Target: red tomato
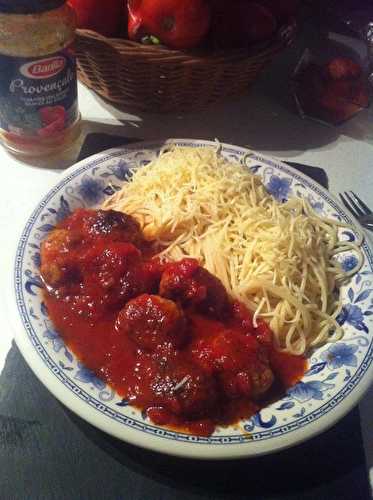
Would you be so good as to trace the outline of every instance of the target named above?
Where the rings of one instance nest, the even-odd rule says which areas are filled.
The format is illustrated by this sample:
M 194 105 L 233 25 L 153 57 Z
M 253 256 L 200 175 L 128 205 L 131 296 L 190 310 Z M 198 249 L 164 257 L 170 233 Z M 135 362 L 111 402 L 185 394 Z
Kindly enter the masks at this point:
M 128 0 L 128 33 L 130 39 L 139 41 L 146 36 L 155 36 L 164 44 L 172 48 L 179 49 L 187 49 L 197 46 L 202 40 L 207 33 L 210 23 L 210 8 L 206 0 Z
M 39 136 L 44 138 L 49 137 L 63 130 L 65 125 L 65 110 L 63 106 L 56 105 L 58 106 L 49 106 L 39 109 L 39 114 L 42 121 L 43 127 L 38 130 L 37 132 Z
M 65 120 L 65 110 L 63 106 L 58 105 L 56 106 L 47 106 L 39 109 L 39 114 L 41 118 L 42 122 L 44 126 L 49 125 L 54 122 L 58 122 L 58 123 L 63 125 Z
M 83 29 L 90 29 L 108 37 L 117 35 L 120 29 L 121 23 L 124 18 L 123 0 L 69 0 L 69 4 L 73 7 L 77 15 L 77 27 Z
M 276 20 L 271 11 L 258 3 L 252 2 L 247 2 L 247 0 L 237 0 L 233 3 L 229 3 L 224 0 L 214 0 L 214 14 L 212 26 L 212 35 L 215 45 L 222 47 L 244 47 L 252 43 L 267 40 L 271 38 L 275 32 L 277 25 Z

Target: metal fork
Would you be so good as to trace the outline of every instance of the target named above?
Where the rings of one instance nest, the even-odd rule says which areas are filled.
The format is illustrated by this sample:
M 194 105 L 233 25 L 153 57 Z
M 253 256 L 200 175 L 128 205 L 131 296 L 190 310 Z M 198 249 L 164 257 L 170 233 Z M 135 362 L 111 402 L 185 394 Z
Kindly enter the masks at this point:
M 342 201 L 345 206 L 353 215 L 360 223 L 362 226 L 372 231 L 373 231 L 373 212 L 353 191 L 348 192 L 344 192 L 344 194 L 340 193 L 339 195 Z

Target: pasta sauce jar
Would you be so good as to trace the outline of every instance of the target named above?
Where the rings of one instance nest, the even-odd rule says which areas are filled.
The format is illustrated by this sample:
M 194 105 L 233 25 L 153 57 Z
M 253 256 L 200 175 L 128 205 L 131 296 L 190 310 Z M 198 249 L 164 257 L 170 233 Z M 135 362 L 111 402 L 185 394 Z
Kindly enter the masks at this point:
M 23 156 L 44 157 L 69 148 L 80 135 L 80 116 L 77 103 L 77 87 L 76 64 L 73 46 L 76 25 L 74 10 L 63 0 L 0 0 L 0 135 L 3 145 L 12 153 Z

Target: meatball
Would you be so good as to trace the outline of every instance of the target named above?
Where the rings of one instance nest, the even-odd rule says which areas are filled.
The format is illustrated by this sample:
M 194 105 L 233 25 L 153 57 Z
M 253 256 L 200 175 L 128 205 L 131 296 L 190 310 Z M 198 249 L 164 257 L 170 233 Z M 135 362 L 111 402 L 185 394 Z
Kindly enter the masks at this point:
M 219 379 L 222 385 L 224 393 L 229 399 L 233 399 L 241 397 L 247 397 L 251 399 L 258 399 L 268 391 L 272 385 L 274 380 L 274 376 L 272 370 L 267 364 L 259 362 L 255 362 L 245 369 L 237 372 L 232 371 L 223 372 L 219 375 Z
M 229 306 L 229 299 L 226 291 L 219 279 L 200 266 L 195 259 L 184 258 L 180 261 L 168 264 L 162 275 L 160 286 L 160 295 L 171 299 L 178 300 L 187 305 L 192 305 L 204 313 L 219 317 L 223 316 Z
M 54 288 L 74 279 L 76 272 L 75 267 L 70 261 L 69 256 L 69 252 L 79 244 L 79 236 L 65 229 L 54 229 L 49 234 L 47 238 L 41 243 L 41 268 L 40 270 L 42 278 L 47 286 Z
M 92 210 L 88 212 L 84 218 L 83 231 L 87 236 L 108 238 L 112 241 L 123 242 L 128 242 L 138 246 L 143 242 L 143 239 L 140 227 L 137 221 L 131 216 L 124 213 L 112 210 Z
M 80 256 L 80 265 L 82 276 L 82 288 L 84 292 L 90 295 L 94 294 L 100 296 L 110 309 L 119 309 L 129 300 L 144 292 L 147 288 L 147 276 L 144 270 L 140 251 L 132 243 L 108 242 L 100 240 Z
M 254 398 L 258 398 L 263 395 L 269 390 L 273 383 L 274 379 L 274 375 L 270 367 L 266 364 L 259 361 L 250 367 L 249 373 L 251 377 L 252 389 L 252 395 Z
M 143 294 L 129 301 L 120 312 L 115 325 L 117 331 L 128 335 L 136 344 L 142 348 L 153 351 L 161 344 L 167 342 L 171 343 L 174 347 L 179 347 L 183 345 L 187 337 L 186 322 L 182 309 L 174 302 L 160 297 L 156 295 Z
M 191 350 L 193 360 L 206 372 L 217 375 L 222 385 L 223 391 L 228 398 L 245 397 L 256 398 L 265 393 L 273 383 L 274 377 L 270 367 L 266 349 L 252 336 L 245 335 L 234 330 L 222 329 L 221 331 L 209 337 L 196 341 Z
M 42 242 L 41 247 L 41 257 L 45 259 L 49 257 L 53 257 L 57 254 L 61 254 L 66 253 L 70 250 L 72 241 L 72 235 L 68 230 L 64 229 L 53 229 L 48 235 L 46 239 Z
M 249 363 L 257 356 L 258 352 L 259 346 L 255 338 L 244 335 L 236 331 L 222 327 L 221 329 L 212 334 L 195 340 L 191 347 L 191 351 L 194 361 L 205 370 L 210 372 L 233 371 L 237 371 L 246 368 Z
M 154 399 L 157 405 L 161 406 L 173 413 L 190 419 L 201 418 L 208 415 L 216 405 L 218 400 L 217 386 L 214 378 L 191 364 L 180 361 L 172 367 L 172 364 L 164 375 L 159 375 L 151 382 L 151 390 L 154 395 Z

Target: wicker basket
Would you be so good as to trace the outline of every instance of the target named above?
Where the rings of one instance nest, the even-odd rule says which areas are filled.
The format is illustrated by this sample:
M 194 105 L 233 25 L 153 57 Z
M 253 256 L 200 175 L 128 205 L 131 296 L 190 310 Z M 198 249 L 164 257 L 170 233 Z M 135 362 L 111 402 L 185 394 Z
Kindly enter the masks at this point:
M 209 53 L 205 50 L 192 53 L 173 50 L 162 47 L 142 44 L 124 39 L 110 39 L 88 30 L 78 30 L 76 44 L 79 78 L 86 85 L 108 100 L 133 109 L 156 112 L 187 111 L 196 110 L 229 97 L 247 92 L 248 87 L 256 78 L 259 73 L 282 48 L 289 43 L 289 29 L 283 29 L 280 36 L 265 46 L 257 47 L 251 53 L 244 49 L 230 50 Z

